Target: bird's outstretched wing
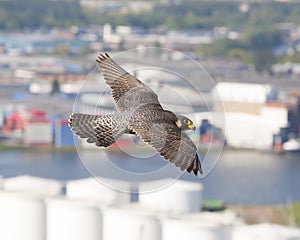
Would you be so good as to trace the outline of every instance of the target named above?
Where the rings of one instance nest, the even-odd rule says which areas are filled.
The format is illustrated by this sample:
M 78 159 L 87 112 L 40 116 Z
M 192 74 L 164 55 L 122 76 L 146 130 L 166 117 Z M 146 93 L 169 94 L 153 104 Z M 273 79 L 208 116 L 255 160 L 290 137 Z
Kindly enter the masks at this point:
M 147 108 L 140 108 L 132 114 L 131 118 L 129 121 L 129 128 L 133 131 L 145 142 L 149 144 L 153 147 L 167 160 L 168 160 L 183 171 L 192 172 L 197 175 L 199 171 L 202 175 L 202 171 L 201 164 L 199 158 L 197 154 L 197 149 L 195 145 L 189 137 L 182 132 L 179 129 L 174 122 L 170 121 L 161 109 Z
M 95 143 L 99 147 L 108 147 L 113 143 L 123 134 L 126 129 L 127 123 L 123 118 L 116 114 L 105 115 L 101 116 L 77 113 L 73 113 L 69 119 L 69 124 L 72 130 L 78 137 L 82 138 L 86 138 L 88 143 Z
M 120 112 L 131 111 L 136 109 L 143 105 L 152 104 L 156 104 L 158 108 L 161 108 L 157 95 L 153 91 L 153 90 L 144 84 L 134 76 L 130 74 L 111 59 L 107 53 L 98 55 L 97 62 L 98 62 L 98 66 L 103 75 L 106 82 L 110 87 L 112 91 L 112 95 L 116 104 L 117 110 Z
M 111 87 L 112 91 L 112 95 L 116 103 L 118 103 L 119 99 L 124 95 L 130 90 L 136 87 L 147 87 L 142 82 L 132 75 L 130 74 L 119 65 L 111 59 L 109 55 L 106 53 L 104 54 L 99 54 L 96 60 L 101 71 L 107 84 Z

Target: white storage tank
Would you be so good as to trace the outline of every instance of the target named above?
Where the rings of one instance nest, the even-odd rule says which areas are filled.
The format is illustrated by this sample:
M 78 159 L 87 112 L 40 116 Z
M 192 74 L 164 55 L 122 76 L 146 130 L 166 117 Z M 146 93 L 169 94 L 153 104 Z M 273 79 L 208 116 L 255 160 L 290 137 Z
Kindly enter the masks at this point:
M 202 194 L 203 190 L 203 185 L 199 182 L 192 182 L 180 180 L 161 179 L 161 180 L 145 182 L 139 184 L 139 203 L 144 206 L 155 208 L 161 211 L 176 215 L 177 214 L 197 212 L 201 211 L 203 198 Z
M 161 240 L 161 227 L 159 217 L 156 213 L 149 210 L 144 209 L 140 206 L 136 204 L 132 204 L 124 206 L 120 208 L 108 208 L 104 210 L 103 215 L 103 240 L 114 240 L 118 239 L 131 240 Z
M 55 199 L 48 199 L 46 204 L 47 208 L 47 240 L 64 240 L 68 239 L 77 240 L 102 240 L 102 215 L 101 210 L 96 203 L 79 200 L 72 200 L 64 198 L 57 198 Z
M 46 231 L 45 224 L 46 226 L 46 213 L 45 206 L 43 198 L 39 195 L 31 193 L 20 193 L 12 192 L 0 191 L 0 239 L 7 240 L 41 240 L 45 239 Z
M 282 226 L 278 225 L 274 225 L 269 223 L 264 223 L 262 224 L 250 225 L 246 225 L 236 226 L 233 230 L 232 236 L 232 240 L 241 240 L 239 239 L 248 240 L 296 240 L 300 239 L 300 229 Z
M 12 191 L 25 192 L 29 192 L 41 194 L 45 196 L 56 196 L 61 194 L 62 192 L 63 187 L 63 183 L 60 182 L 56 180 L 50 179 L 41 178 L 28 175 L 22 175 L 24 176 L 20 176 L 9 178 L 5 178 L 3 181 L 3 189 L 5 190 Z
M 0 190 L 4 189 L 3 188 L 3 178 L 0 174 Z
M 125 204 L 130 202 L 130 183 L 125 182 L 112 179 L 102 178 L 94 177 L 96 178 L 89 178 L 71 181 L 67 182 L 66 187 L 66 194 L 69 198 L 74 199 L 92 200 L 97 201 L 104 204 L 111 205 Z M 127 192 L 121 192 L 114 189 L 114 186 L 120 186 L 121 190 L 127 189 Z
M 168 218 L 162 220 L 162 240 L 180 240 L 184 239 L 195 240 L 203 239 L 208 240 L 231 240 L 231 226 L 235 220 L 234 214 L 228 213 L 207 213 L 203 212 L 201 213 L 193 214 L 180 217 L 176 219 Z

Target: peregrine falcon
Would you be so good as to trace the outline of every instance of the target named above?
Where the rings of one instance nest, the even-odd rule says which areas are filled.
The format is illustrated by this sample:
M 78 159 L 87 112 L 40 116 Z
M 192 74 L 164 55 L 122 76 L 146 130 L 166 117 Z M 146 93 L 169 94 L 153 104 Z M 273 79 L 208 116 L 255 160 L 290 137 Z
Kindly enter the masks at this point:
M 190 138 L 182 131 L 187 130 L 196 130 L 192 121 L 186 117 L 181 115 L 177 115 L 170 111 L 164 110 L 159 101 L 157 96 L 152 89 L 130 74 L 109 57 L 107 53 L 104 54 L 99 54 L 96 61 L 99 69 L 102 73 L 106 82 L 110 87 L 112 92 L 112 96 L 115 102 L 116 109 L 116 113 L 105 115 L 93 115 L 78 113 L 73 113 L 69 119 L 69 124 L 73 132 L 80 138 L 86 138 L 88 143 L 94 143 L 99 147 L 107 147 L 114 143 L 123 133 L 137 134 L 143 141 L 153 147 L 164 159 L 168 160 L 183 171 L 192 172 L 196 175 L 199 173 L 203 174 L 199 158 L 197 154 L 197 148 Z

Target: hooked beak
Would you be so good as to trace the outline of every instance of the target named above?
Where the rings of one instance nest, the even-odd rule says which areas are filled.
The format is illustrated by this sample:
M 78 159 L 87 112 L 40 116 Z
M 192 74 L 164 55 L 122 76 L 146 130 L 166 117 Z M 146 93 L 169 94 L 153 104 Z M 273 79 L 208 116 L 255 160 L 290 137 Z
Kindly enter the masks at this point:
M 187 127 L 190 127 L 188 128 L 195 131 L 196 130 L 196 126 L 194 124 L 191 124 Z

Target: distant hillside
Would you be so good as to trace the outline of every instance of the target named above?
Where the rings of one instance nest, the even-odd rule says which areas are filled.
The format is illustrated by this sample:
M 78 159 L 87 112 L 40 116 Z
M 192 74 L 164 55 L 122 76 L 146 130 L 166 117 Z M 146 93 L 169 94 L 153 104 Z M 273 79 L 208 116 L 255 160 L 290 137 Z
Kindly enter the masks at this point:
M 232 27 L 240 29 L 244 29 L 245 27 L 262 28 L 281 22 L 289 22 L 300 23 L 300 3 L 290 3 L 267 1 L 269 2 L 256 2 L 247 4 L 243 4 L 236 1 L 220 1 L 206 0 L 202 1 L 198 0 L 188 0 L 186 1 L 172 1 L 175 2 L 181 2 L 177 4 L 169 4 L 167 5 L 157 4 L 151 12 L 133 13 L 127 13 L 105 12 L 98 16 L 97 20 L 102 23 L 107 22 L 108 21 L 114 25 L 131 25 L 145 27 L 156 27 L 160 25 L 163 25 L 170 29 L 212 28 L 216 26 L 221 26 Z
M 84 26 L 88 24 L 103 24 L 109 22 L 113 25 L 126 25 L 137 26 L 147 28 L 156 28 L 160 26 L 164 26 L 169 29 L 212 28 L 216 26 L 223 26 L 232 27 L 240 29 L 251 28 L 265 28 L 280 22 L 289 22 L 300 23 L 300 2 L 290 2 L 292 3 L 267 1 L 248 3 L 241 3 L 236 1 L 190 0 L 183 1 L 175 0 L 154 1 L 154 7 L 147 11 L 141 7 L 141 11 L 132 11 L 126 8 L 126 2 L 122 1 L 94 1 L 92 7 L 83 8 L 79 0 L 7 0 L 5 1 L 0 1 L 0 30 L 34 29 L 44 27 L 68 27 L 72 25 Z
M 68 27 L 72 25 L 83 25 L 88 23 L 88 16 L 83 10 L 80 5 L 77 1 L 69 1 L 33 0 L 8 0 L 6 1 L 0 1 L 0 29 L 5 30 L 16 30 L 30 28 L 28 29 L 33 29 L 47 27 L 47 28 L 56 27 Z

